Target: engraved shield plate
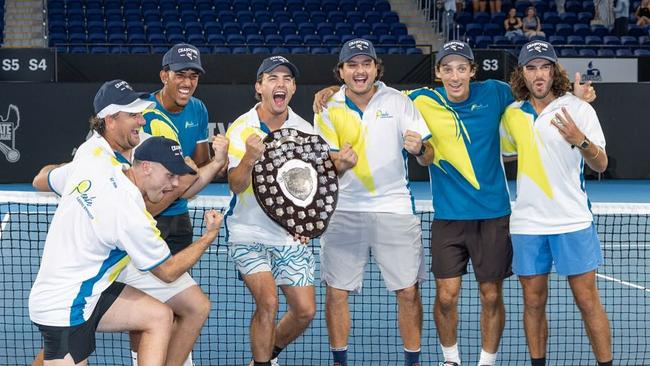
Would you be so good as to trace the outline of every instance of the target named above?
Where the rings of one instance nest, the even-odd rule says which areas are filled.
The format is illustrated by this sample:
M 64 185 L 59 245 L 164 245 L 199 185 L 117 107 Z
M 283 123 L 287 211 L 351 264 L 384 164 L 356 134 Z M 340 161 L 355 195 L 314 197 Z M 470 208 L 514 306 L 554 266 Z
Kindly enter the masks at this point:
M 324 232 L 335 209 L 338 197 L 338 176 L 329 154 L 329 146 L 320 136 L 308 134 L 294 129 L 287 128 L 275 131 L 267 136 L 264 140 L 266 147 L 263 157 L 255 164 L 252 174 L 253 190 L 259 204 L 267 215 L 293 235 L 296 234 L 311 238 L 319 236 Z

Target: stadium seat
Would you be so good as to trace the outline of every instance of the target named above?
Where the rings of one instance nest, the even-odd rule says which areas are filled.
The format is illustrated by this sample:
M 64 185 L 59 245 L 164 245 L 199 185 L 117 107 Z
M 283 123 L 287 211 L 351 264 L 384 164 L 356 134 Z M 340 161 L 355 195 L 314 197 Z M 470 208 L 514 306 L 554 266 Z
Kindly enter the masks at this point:
M 296 36 L 298 29 L 295 23 L 289 22 L 285 22 L 280 24 L 279 25 L 278 30 L 280 35 L 284 36 L 292 34 Z
M 280 54 L 290 54 L 291 52 L 289 48 L 285 47 L 275 47 L 271 49 L 271 53 L 275 55 Z
M 511 43 L 509 39 L 504 36 L 494 36 L 492 40 L 493 44 L 500 45 L 510 45 Z
M 315 34 L 316 28 L 314 24 L 310 23 L 303 23 L 298 25 L 298 33 L 303 36 L 307 35 L 311 35 Z
M 241 10 L 243 11 L 238 11 L 236 14 L 237 22 L 241 24 L 244 23 L 254 22 L 255 21 L 255 17 L 253 12 L 249 10 Z
M 648 36 L 649 32 L 647 27 L 642 27 L 635 25 L 630 25 L 628 31 L 627 35 L 637 37 L 644 36 Z
M 542 24 L 552 24 L 554 25 L 560 23 L 560 19 L 559 15 L 555 12 L 546 12 L 542 17 Z
M 306 47 L 292 47 L 290 50 L 292 54 L 305 54 L 309 53 L 309 49 Z
M 465 30 L 467 36 L 474 38 L 479 35 L 483 34 L 483 25 L 478 23 L 470 23 L 466 25 Z
M 374 1 L 370 0 L 358 0 L 356 4 L 358 12 L 359 11 L 364 12 L 373 11 L 375 10 L 375 6 Z
M 377 0 L 376 2 L 375 0 L 374 10 L 382 12 L 389 11 L 391 11 L 391 7 L 389 2 L 386 0 Z
M 560 23 L 556 25 L 556 30 L 555 34 L 557 35 L 564 36 L 568 36 L 572 34 L 573 32 L 573 27 L 569 25 L 564 23 Z
M 371 33 L 371 26 L 365 23 L 355 23 L 353 27 L 353 33 L 356 35 L 360 37 L 367 35 Z
M 585 40 L 584 37 L 576 35 L 569 35 L 567 38 L 567 44 L 572 45 L 583 45 L 585 44 Z
M 542 32 L 544 32 L 548 38 L 549 35 L 550 36 L 555 35 L 555 25 L 551 24 L 542 24 L 541 27 Z
M 287 0 L 285 6 L 286 11 L 291 12 L 289 13 L 294 13 L 297 11 L 303 11 L 303 1 L 301 0 Z M 285 53 L 289 53 L 288 48 Z
M 634 46 L 639 44 L 638 41 L 638 40 L 635 36 L 631 36 L 627 35 L 629 36 L 622 36 L 620 37 L 621 43 L 622 45 L 627 46 Z
M 563 57 L 573 57 L 578 56 L 578 54 L 575 49 L 571 48 L 563 48 L 561 49 L 560 50 L 560 56 Z
M 268 0 L 267 8 L 269 12 L 284 11 L 285 9 L 285 1 L 283 0 Z
M 309 46 L 317 46 L 322 44 L 322 40 L 321 36 L 315 35 L 306 35 L 304 36 L 303 37 L 303 44 Z
M 616 57 L 632 57 L 633 55 L 633 53 L 629 50 L 631 49 L 620 49 L 616 50 Z
M 278 24 L 290 22 L 292 18 L 290 13 L 286 11 L 282 10 L 283 11 L 276 11 L 272 13 L 273 15 L 273 22 L 274 22 Z
M 231 49 L 228 47 L 216 46 L 218 47 L 214 47 L 213 52 L 215 54 L 229 54 L 231 53 Z
M 485 24 L 489 22 L 490 20 L 490 15 L 486 12 L 478 12 L 474 14 L 472 22 L 474 23 Z
M 321 5 L 320 0 L 305 0 L 303 3 L 303 7 L 304 11 L 308 12 L 319 11 L 321 10 Z M 292 49 L 292 53 L 294 53 L 293 51 Z
M 480 35 L 475 38 L 475 42 L 476 48 L 483 49 L 488 48 L 488 45 L 492 43 L 492 37 L 487 35 Z
M 327 21 L 327 16 L 325 12 L 321 11 L 312 11 L 310 15 L 311 23 L 315 24 L 319 24 Z
M 346 18 L 345 12 L 344 14 L 342 11 L 332 11 L 327 14 L 328 22 L 333 23 L 340 23 L 345 22 Z
M 415 44 L 415 39 L 410 35 L 401 35 L 403 36 L 398 36 L 398 44 L 402 45 L 403 46 L 410 46 L 415 47 L 416 43 Z
M 255 21 L 259 24 L 267 23 L 272 21 L 272 17 L 271 13 L 265 10 L 262 10 L 254 12 L 254 17 Z
M 591 21 L 594 17 L 592 13 L 586 12 L 580 12 L 577 14 L 577 18 L 579 23 L 589 25 Z
M 271 50 L 267 47 L 253 47 L 251 53 L 254 54 L 270 54 L 271 52 Z
M 357 10 L 356 1 L 354 0 L 340 0 L 338 5 L 338 9 L 343 12 L 348 12 L 355 11 Z
M 419 55 L 423 54 L 422 50 L 420 48 L 414 47 L 412 48 L 410 48 L 406 49 L 406 54 L 410 55 L 414 54 L 418 54 Z
M 296 34 L 289 34 L 284 36 L 283 40 L 283 44 L 287 46 L 300 46 L 302 43 L 302 37 Z
M 504 31 L 503 30 L 503 25 L 499 25 L 491 23 L 490 23 L 483 25 L 483 34 L 488 36 L 503 35 Z
M 566 12 L 560 15 L 561 22 L 569 24 L 574 24 L 578 22 L 578 19 L 576 13 L 570 12 Z
M 636 49 L 634 52 L 634 56 L 642 56 L 640 57 L 650 56 L 650 49 Z
M 338 10 L 338 2 L 335 0 L 322 0 L 321 3 L 321 9 L 323 12 L 327 12 L 331 11 Z
M 573 34 L 585 37 L 591 34 L 591 31 L 589 26 L 585 24 L 582 24 L 578 23 L 573 26 Z
M 264 37 L 258 34 L 250 34 L 246 35 L 245 40 L 246 44 L 250 46 L 261 46 L 265 44 L 265 40 Z
M 585 39 L 585 44 L 588 45 L 599 45 L 603 44 L 602 38 L 598 36 L 594 36 L 593 35 L 589 36 L 586 36 Z
M 565 6 L 565 11 L 568 12 L 572 12 L 576 13 L 582 11 L 583 9 L 582 4 L 578 1 L 566 1 Z
M 597 55 L 596 51 L 593 49 L 588 48 L 586 49 L 580 49 L 578 52 L 579 56 L 588 57 L 596 57 Z
M 313 47 L 310 49 L 310 53 L 313 54 L 330 54 L 330 49 L 325 47 Z
M 260 34 L 264 35 L 264 36 L 278 33 L 278 28 L 276 24 L 271 22 L 265 22 L 267 23 L 262 23 L 260 26 Z
M 365 20 L 366 23 L 370 24 L 379 23 L 382 21 L 381 17 L 381 13 L 380 13 L 376 11 L 367 11 L 364 16 Z
M 591 34 L 597 36 L 603 37 L 609 35 L 609 31 L 605 26 L 601 25 L 594 25 L 592 26 L 591 27 Z
M 600 48 L 599 50 L 598 48 L 597 55 L 599 57 L 615 57 L 615 53 L 613 49 L 607 48 Z
M 360 12 L 356 11 L 351 11 L 346 13 L 347 22 L 353 25 L 355 25 L 363 22 L 364 18 L 364 14 Z
M 252 0 L 250 3 L 250 9 L 252 12 L 261 11 L 267 11 L 268 9 L 266 0 Z
M 397 45 L 397 37 L 393 35 L 381 35 L 383 36 L 379 36 L 379 44 L 384 45 Z
M 242 35 L 238 34 L 231 34 L 226 36 L 226 43 L 229 45 L 234 45 L 238 46 L 240 45 L 244 45 L 246 42 L 245 38 Z
M 353 34 L 353 29 L 351 24 L 345 23 L 337 23 L 334 27 L 335 34 L 337 34 L 340 38 L 340 36 L 349 34 Z
M 498 12 L 491 14 L 490 23 L 496 24 L 502 27 L 505 19 L 505 13 L 501 12 Z
M 322 41 L 323 45 L 329 46 L 332 47 L 340 45 L 342 43 L 341 39 L 342 38 L 337 35 L 327 35 L 322 37 Z
M 615 36 L 604 36 L 603 39 L 603 43 L 606 45 L 620 45 L 621 43 L 621 41 L 619 37 Z
M 650 37 L 648 36 L 641 36 L 637 38 L 639 39 L 638 40 L 640 45 L 650 45 Z
M 272 47 L 275 46 L 279 46 L 283 44 L 284 40 L 283 36 L 276 34 L 270 34 L 265 36 L 264 41 L 265 44 Z
M 390 11 L 385 11 L 387 12 L 382 12 L 382 17 L 383 23 L 389 24 L 390 25 L 399 23 L 399 17 L 396 12 Z
M 317 28 L 317 33 L 321 36 L 334 34 L 334 29 L 333 24 L 321 22 L 323 23 L 318 23 Z
M 408 33 L 406 26 L 402 23 L 395 23 L 391 25 L 391 34 L 397 36 L 407 35 Z
M 474 22 L 473 21 L 473 18 L 471 13 L 467 12 L 458 12 L 460 13 L 456 13 L 456 22 L 463 25 Z
M 388 35 L 390 32 L 390 26 L 384 23 L 375 23 L 373 24 L 372 25 L 372 34 L 376 35 L 379 37 L 383 35 Z

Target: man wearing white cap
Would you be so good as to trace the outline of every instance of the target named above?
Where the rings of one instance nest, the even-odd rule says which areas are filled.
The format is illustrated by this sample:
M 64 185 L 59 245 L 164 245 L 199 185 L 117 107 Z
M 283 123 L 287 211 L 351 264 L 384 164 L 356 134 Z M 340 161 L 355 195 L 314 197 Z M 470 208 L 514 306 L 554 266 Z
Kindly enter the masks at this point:
M 513 249 L 513 270 L 519 277 L 524 297 L 524 325 L 532 366 L 544 366 L 546 362 L 546 348 L 548 337 L 548 324 L 546 316 L 546 307 L 548 292 L 548 277 L 553 265 L 558 274 L 567 277 L 577 305 L 583 317 L 586 332 L 599 366 L 612 366 L 611 333 L 606 313 L 600 301 L 595 271 L 604 262 L 587 195 L 584 189 L 583 171 L 585 163 L 594 171 L 604 172 L 608 164 L 604 136 L 595 110 L 587 103 L 569 93 L 571 84 L 551 44 L 543 41 L 533 41 L 523 46 L 519 55 L 518 66 L 512 75 L 510 83 L 516 101 L 507 108 L 502 119 L 502 148 L 505 155 L 516 155 L 518 160 L 517 193 L 510 220 L 510 227 Z

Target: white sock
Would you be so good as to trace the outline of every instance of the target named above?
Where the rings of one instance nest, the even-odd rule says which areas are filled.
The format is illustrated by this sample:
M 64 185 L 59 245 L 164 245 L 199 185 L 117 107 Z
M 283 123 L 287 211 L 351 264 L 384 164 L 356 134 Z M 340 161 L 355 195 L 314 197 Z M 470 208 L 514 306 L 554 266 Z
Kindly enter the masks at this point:
M 491 366 L 495 365 L 496 360 L 497 356 L 497 353 L 489 353 L 483 349 L 481 349 L 480 358 L 478 364 L 479 366 L 483 365 L 487 365 Z
M 137 366 L 138 365 L 137 360 L 138 359 L 137 356 L 137 352 L 133 351 L 131 351 L 132 360 L 133 366 Z
M 192 353 L 190 352 L 187 359 L 185 361 L 182 366 L 194 366 L 194 364 L 192 358 Z
M 461 360 L 459 355 L 458 344 L 456 343 L 450 347 L 446 347 L 441 344 L 441 346 L 443 353 L 444 357 L 444 361 L 447 361 L 454 362 L 460 365 L 461 364 Z

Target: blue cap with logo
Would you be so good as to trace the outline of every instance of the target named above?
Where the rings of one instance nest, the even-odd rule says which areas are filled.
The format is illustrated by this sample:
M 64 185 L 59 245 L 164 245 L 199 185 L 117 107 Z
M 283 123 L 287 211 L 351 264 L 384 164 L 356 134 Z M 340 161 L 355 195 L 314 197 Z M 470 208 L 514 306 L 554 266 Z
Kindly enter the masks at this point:
M 557 63 L 558 59 L 555 51 L 553 46 L 549 43 L 544 41 L 536 40 L 537 41 L 532 41 L 523 45 L 520 51 L 518 58 L 518 63 L 520 66 L 524 66 L 534 59 L 544 59 L 552 62 Z
M 437 66 L 443 58 L 450 55 L 459 55 L 469 60 L 470 61 L 474 61 L 474 57 L 473 52 L 471 48 L 467 43 L 459 41 L 451 41 L 444 44 L 437 52 L 435 58 L 435 62 Z
M 276 68 L 280 66 L 286 66 L 291 72 L 294 78 L 299 77 L 299 72 L 298 68 L 287 59 L 285 57 L 276 55 L 277 56 L 271 56 L 263 60 L 257 71 L 257 78 L 264 73 L 270 72 Z
M 196 70 L 203 74 L 205 71 L 202 67 L 200 55 L 200 51 L 194 46 L 190 44 L 182 43 L 180 44 L 176 44 L 165 53 L 162 60 L 162 66 L 168 68 L 173 71 L 179 71 L 189 69 Z
M 159 136 L 154 136 L 148 138 L 144 141 L 135 149 L 134 158 L 141 161 L 147 161 L 160 163 L 173 174 L 180 175 L 190 174 L 195 175 L 196 171 L 186 164 L 183 155 L 181 147 L 178 143 L 173 140 Z
M 365 55 L 377 60 L 377 57 L 374 46 L 371 41 L 362 38 L 358 38 L 347 41 L 342 47 L 339 54 L 339 63 L 343 62 L 347 62 L 354 57 L 360 55 Z
M 115 114 L 119 112 L 138 113 L 142 112 L 146 109 L 153 107 L 154 103 L 146 99 L 151 95 L 148 93 L 138 92 L 134 91 L 127 81 L 116 79 L 104 83 L 95 95 L 93 104 L 95 113 L 99 119 L 107 116 Z

